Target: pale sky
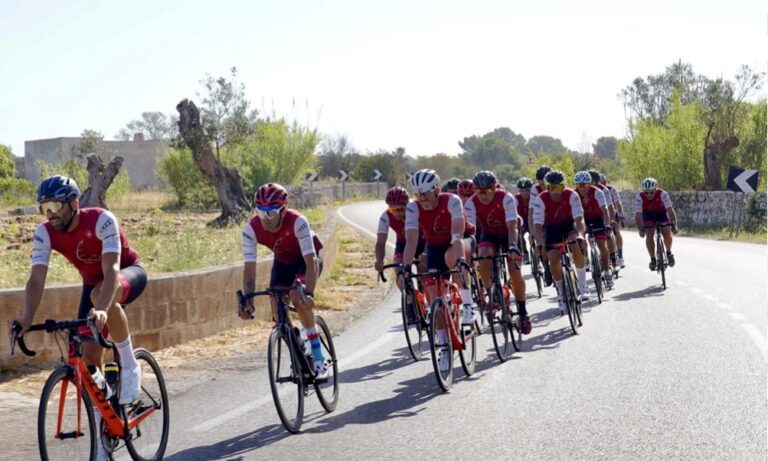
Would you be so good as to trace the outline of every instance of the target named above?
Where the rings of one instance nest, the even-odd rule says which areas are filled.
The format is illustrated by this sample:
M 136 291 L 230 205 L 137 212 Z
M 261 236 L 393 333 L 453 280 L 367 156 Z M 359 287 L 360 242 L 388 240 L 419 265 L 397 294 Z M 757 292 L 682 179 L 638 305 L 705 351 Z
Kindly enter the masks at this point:
M 624 110 L 617 94 L 636 77 L 657 74 L 679 59 L 692 64 L 695 73 L 732 79 L 742 63 L 765 71 L 767 27 L 765 1 L 652 0 L 648 1 L 390 0 L 377 2 L 354 1 L 135 1 L 128 2 L 0 0 L 0 144 L 10 144 L 16 155 L 24 155 L 24 140 L 80 135 L 84 128 L 98 129 L 109 139 L 143 111 L 175 112 L 175 104 L 185 96 L 196 100 L 205 74 L 229 76 L 229 67 L 236 66 L 253 106 L 315 126 L 328 135 L 345 134 L 360 152 L 404 146 L 408 155 L 460 152 L 458 140 L 505 126 L 525 136 L 548 135 L 560 138 L 567 147 L 580 150 L 601 136 L 625 136 Z

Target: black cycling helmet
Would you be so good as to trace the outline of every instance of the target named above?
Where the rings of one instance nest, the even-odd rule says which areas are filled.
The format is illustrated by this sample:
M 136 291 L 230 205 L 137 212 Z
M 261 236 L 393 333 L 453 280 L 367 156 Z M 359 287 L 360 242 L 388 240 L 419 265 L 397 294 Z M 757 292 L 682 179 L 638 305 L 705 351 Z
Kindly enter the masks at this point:
M 458 187 L 458 185 L 460 181 L 458 178 L 451 178 L 444 184 L 442 188 L 442 192 L 446 192 L 457 193 Z
M 594 169 L 587 170 L 591 176 L 593 185 L 598 185 L 599 183 L 600 177 L 600 173 L 599 171 Z
M 61 175 L 56 175 L 45 178 L 40 184 L 37 191 L 37 202 L 40 203 L 47 201 L 55 201 L 68 202 L 79 197 L 80 191 L 78 186 L 74 179 Z
M 473 181 L 477 189 L 493 188 L 497 183 L 496 176 L 490 171 L 484 170 L 479 172 L 474 176 Z
M 548 172 L 552 171 L 551 167 L 547 165 L 541 165 L 536 171 L 536 180 L 541 181 L 543 181 L 545 177 Z
M 533 181 L 529 178 L 525 177 L 521 178 L 517 181 L 517 188 L 518 190 L 522 190 L 531 189 L 533 185 Z
M 564 182 L 565 177 L 563 172 L 556 170 L 551 170 L 545 175 L 544 180 L 547 186 L 561 184 Z

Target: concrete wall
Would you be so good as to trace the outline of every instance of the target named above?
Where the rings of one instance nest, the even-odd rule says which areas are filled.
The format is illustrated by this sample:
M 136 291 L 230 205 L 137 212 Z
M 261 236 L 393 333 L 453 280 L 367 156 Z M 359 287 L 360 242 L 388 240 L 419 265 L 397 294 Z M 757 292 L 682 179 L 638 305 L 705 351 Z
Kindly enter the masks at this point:
M 126 311 L 134 345 L 154 350 L 178 344 L 182 342 L 212 335 L 224 330 L 242 326 L 243 322 L 236 314 L 236 301 L 235 292 L 242 287 L 242 262 L 195 271 L 151 276 L 146 289 L 137 301 L 127 306 Z M 54 335 L 42 332 L 31 332 L 25 339 L 28 347 L 39 352 L 33 359 L 20 352 L 10 356 L 8 330 L 5 326 L 14 317 L 20 315 L 23 306 L 24 288 L 0 290 L 0 350 L 0 369 L 13 368 L 32 363 L 45 363 L 57 360 L 60 356 Z M 34 322 L 39 323 L 46 319 L 65 320 L 74 318 L 80 299 L 82 289 L 79 284 L 46 288 Z M 321 254 L 324 259 L 324 277 L 328 275 L 334 262 L 337 246 L 335 213 L 328 216 L 321 236 L 324 246 Z M 257 289 L 263 289 L 269 281 L 272 262 L 270 258 L 260 258 L 257 264 Z M 256 298 L 257 318 L 267 321 L 270 317 L 268 302 L 264 297 Z M 323 277 L 319 285 L 323 288 Z
M 137 188 L 157 187 L 161 184 L 155 173 L 156 165 L 156 160 L 164 151 L 167 146 L 165 142 L 151 141 L 104 141 L 103 144 L 109 155 L 103 159 L 107 164 L 112 156 L 121 155 L 124 160 L 122 169 L 128 172 L 129 178 L 132 185 Z M 63 138 L 25 141 L 25 178 L 37 183 L 40 179 L 40 170 L 37 164 L 38 160 L 42 160 L 48 163 L 62 163 L 70 159 L 73 151 L 77 151 L 83 138 Z

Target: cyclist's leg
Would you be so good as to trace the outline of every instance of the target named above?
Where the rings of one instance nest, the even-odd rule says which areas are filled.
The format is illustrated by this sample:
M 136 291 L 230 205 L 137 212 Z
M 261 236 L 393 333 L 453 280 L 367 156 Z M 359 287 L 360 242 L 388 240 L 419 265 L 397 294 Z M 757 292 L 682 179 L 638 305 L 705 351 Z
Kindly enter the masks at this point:
M 484 257 L 487 256 L 491 256 L 495 254 L 495 247 L 490 236 L 487 234 L 481 232 L 478 247 L 478 256 Z M 492 275 L 491 260 L 481 260 L 479 263 L 479 267 L 480 277 L 486 290 L 490 288 Z
M 522 273 L 522 258 L 516 255 L 508 255 L 507 266 L 513 293 L 517 307 L 521 320 L 521 329 L 523 334 L 529 334 L 532 327 L 527 310 L 526 303 L 526 288 L 524 279 Z M 506 238 L 501 240 L 499 247 L 504 248 L 509 246 Z
M 615 238 L 617 255 L 620 263 L 624 268 L 623 251 L 623 239 L 622 235 L 620 231 L 621 226 L 620 221 L 616 220 L 612 222 L 612 226 Z
M 567 241 L 576 243 L 569 243 L 571 254 L 579 281 L 579 286 L 583 299 L 588 298 L 589 294 L 587 283 L 585 250 L 585 243 L 582 239 L 577 239 L 578 235 L 571 223 L 571 228 L 568 230 Z
M 103 355 L 104 349 L 97 343 L 93 341 L 85 341 L 83 344 L 83 359 L 87 365 L 95 365 L 101 368 L 103 361 Z M 90 285 L 83 285 L 80 304 L 78 309 L 77 318 L 82 319 L 87 318 L 89 312 L 93 307 L 92 297 L 91 296 L 94 286 Z M 82 336 L 92 337 L 91 329 L 85 326 L 80 328 L 78 332 Z M 108 333 L 108 327 L 104 333 Z
M 655 243 L 654 239 L 655 229 L 655 220 L 654 215 L 650 213 L 644 212 L 643 215 L 644 228 L 646 233 L 646 246 L 649 256 L 651 260 L 655 260 Z
M 465 287 L 461 285 L 461 276 L 456 272 L 452 277 L 453 282 L 458 286 L 460 295 L 465 312 L 463 319 L 464 323 L 471 323 L 474 313 L 474 301 L 472 297 L 470 288 L 468 285 Z M 467 241 L 463 242 L 464 254 L 460 255 L 455 254 L 455 250 L 452 244 L 447 248 L 444 254 L 444 261 L 447 268 L 452 269 L 456 267 L 456 262 L 460 257 L 466 260 L 469 255 L 467 245 Z M 465 281 L 469 283 L 469 273 L 466 268 L 461 268 Z M 449 294 L 446 292 L 447 300 L 447 304 L 450 304 Z
M 671 223 L 665 213 L 664 215 L 666 218 L 663 223 L 661 229 L 662 236 L 664 241 L 664 244 L 668 253 L 671 253 L 672 249 L 672 240 L 671 227 Z
M 552 225 L 548 226 L 544 226 L 544 244 L 541 251 L 546 251 L 546 256 L 548 260 L 551 276 L 558 294 L 558 304 L 562 314 L 565 310 L 565 302 L 563 296 L 564 292 L 562 270 L 560 262 L 560 255 L 558 247 L 559 243 L 563 241 L 567 238 L 567 233 L 564 235 L 561 227 Z
M 399 241 L 396 245 L 393 260 L 393 264 L 398 264 L 402 263 L 403 259 L 403 251 L 405 244 L 405 242 L 400 243 Z M 403 288 L 401 282 L 400 277 L 395 277 L 395 281 L 396 285 L 401 292 Z

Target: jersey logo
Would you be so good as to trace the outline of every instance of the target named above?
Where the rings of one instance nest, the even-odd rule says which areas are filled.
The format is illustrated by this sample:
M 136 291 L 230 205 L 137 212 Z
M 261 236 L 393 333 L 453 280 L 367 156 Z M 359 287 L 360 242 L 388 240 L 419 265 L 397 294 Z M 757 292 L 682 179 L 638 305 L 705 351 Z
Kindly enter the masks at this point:
M 86 264 L 95 264 L 101 261 L 101 254 L 88 253 L 86 249 L 83 248 L 84 241 L 82 240 L 78 242 L 76 252 L 76 256 L 78 260 Z

